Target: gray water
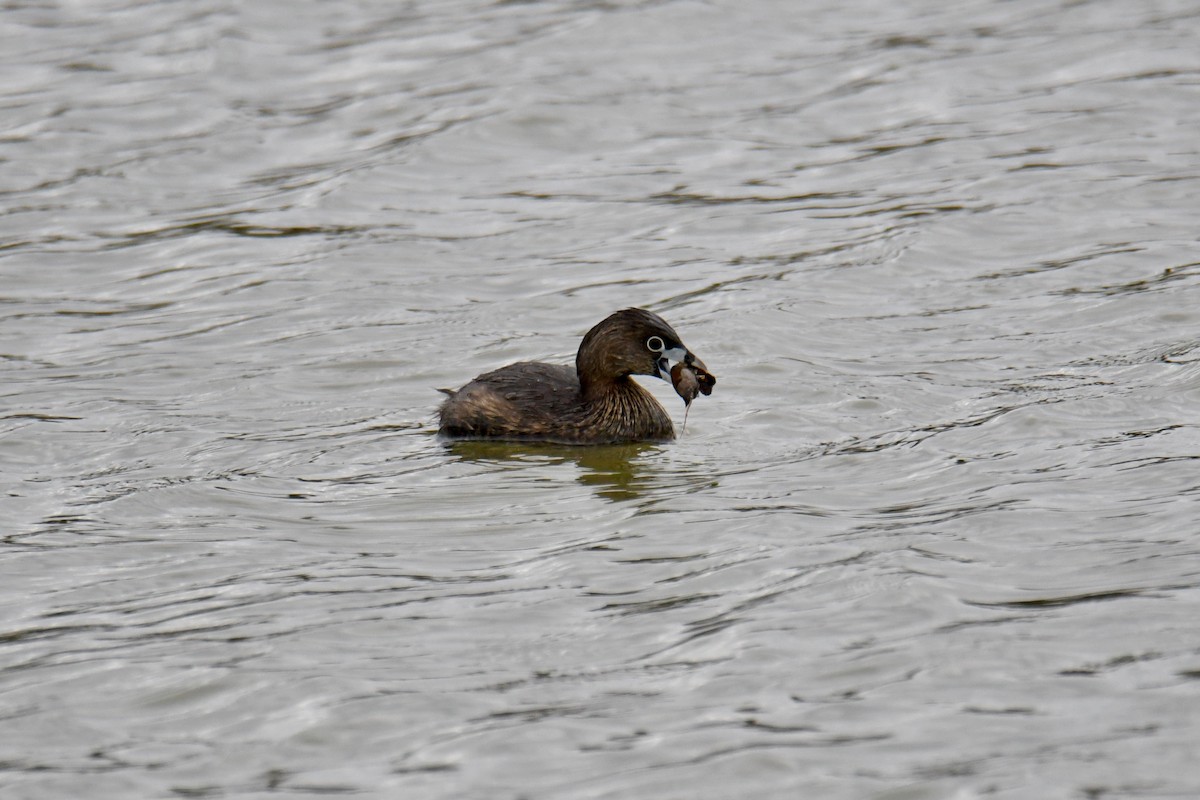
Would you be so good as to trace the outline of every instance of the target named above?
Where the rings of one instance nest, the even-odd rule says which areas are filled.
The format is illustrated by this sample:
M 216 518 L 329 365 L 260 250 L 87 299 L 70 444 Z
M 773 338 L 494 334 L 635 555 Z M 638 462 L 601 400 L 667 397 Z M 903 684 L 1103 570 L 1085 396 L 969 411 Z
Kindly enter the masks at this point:
M 1200 792 L 1200 8 L 1193 1 L 788 3 L 783 0 L 61 3 L 8 2 L 0 13 L 0 797 L 9 798 L 818 798 L 835 800 L 1196 798 Z M 516 359 L 570 360 L 583 332 L 611 311 L 634 304 L 660 312 L 720 379 L 714 395 L 697 399 L 678 443 L 612 449 L 445 443 L 435 436 L 436 391 Z M 684 406 L 664 382 L 646 381 L 681 424 Z

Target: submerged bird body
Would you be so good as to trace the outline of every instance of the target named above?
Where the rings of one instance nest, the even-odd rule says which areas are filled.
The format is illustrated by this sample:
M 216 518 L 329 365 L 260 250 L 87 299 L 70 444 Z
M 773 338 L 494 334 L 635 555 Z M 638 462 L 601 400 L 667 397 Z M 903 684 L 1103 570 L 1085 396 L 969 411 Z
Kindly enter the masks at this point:
M 709 388 L 716 380 L 682 344 L 677 334 L 661 317 L 640 309 L 625 309 L 610 316 L 587 332 L 577 352 L 575 368 L 539 362 L 520 362 L 480 375 L 448 398 L 440 407 L 440 432 L 447 437 L 547 441 L 574 444 L 598 444 L 670 440 L 675 437 L 672 420 L 655 398 L 629 377 L 639 373 L 670 380 L 672 365 L 682 363 L 707 379 Z

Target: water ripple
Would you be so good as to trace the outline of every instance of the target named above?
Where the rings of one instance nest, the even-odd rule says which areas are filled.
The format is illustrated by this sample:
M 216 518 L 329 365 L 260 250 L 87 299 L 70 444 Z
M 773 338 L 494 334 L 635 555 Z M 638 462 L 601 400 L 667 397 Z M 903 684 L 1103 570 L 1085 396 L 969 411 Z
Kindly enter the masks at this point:
M 290 794 L 446 797 L 817 796 L 829 798 L 1003 796 L 1199 795 L 1189 747 L 1200 735 L 1188 703 L 1196 683 L 1198 390 L 1196 10 L 1188 3 L 816 4 L 796 14 L 770 2 L 455 2 L 294 7 L 108 2 L 84 9 L 20 4 L 7 9 L 3 142 L 9 179 L 0 195 L 0 605 L 0 794 L 32 798 Z M 569 362 L 584 331 L 608 311 L 633 304 L 661 311 L 722 379 L 717 393 L 694 404 L 678 443 L 608 448 L 441 442 L 434 434 L 438 388 L 519 359 Z M 667 384 L 647 382 L 679 423 L 683 410 Z

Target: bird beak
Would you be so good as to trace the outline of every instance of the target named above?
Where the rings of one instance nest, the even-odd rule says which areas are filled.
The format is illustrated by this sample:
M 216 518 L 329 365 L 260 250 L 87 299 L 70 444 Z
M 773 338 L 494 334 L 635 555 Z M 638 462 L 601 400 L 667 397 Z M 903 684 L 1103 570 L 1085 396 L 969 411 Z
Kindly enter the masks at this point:
M 695 362 L 694 356 L 683 347 L 679 346 L 664 350 L 660 354 L 656 362 L 657 372 L 657 377 L 666 381 L 671 381 L 671 368 L 679 363 L 690 364 Z

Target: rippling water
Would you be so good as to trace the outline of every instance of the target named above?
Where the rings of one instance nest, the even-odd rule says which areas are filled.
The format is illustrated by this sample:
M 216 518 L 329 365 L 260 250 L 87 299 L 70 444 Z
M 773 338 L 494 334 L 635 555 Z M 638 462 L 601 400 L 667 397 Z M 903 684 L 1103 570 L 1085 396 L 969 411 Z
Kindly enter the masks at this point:
M 8 3 L 3 10 L 0 224 L 0 793 L 6 798 L 371 796 L 437 798 L 1193 798 L 1200 795 L 1200 545 L 1200 50 L 1195 2 L 651 2 L 169 3 Z M 582 332 L 612 310 L 634 304 L 660 311 L 721 380 L 692 407 L 686 435 L 670 446 L 579 448 L 443 443 L 434 434 L 435 391 L 515 359 L 570 360 Z M 680 423 L 683 407 L 665 383 L 651 386 Z

